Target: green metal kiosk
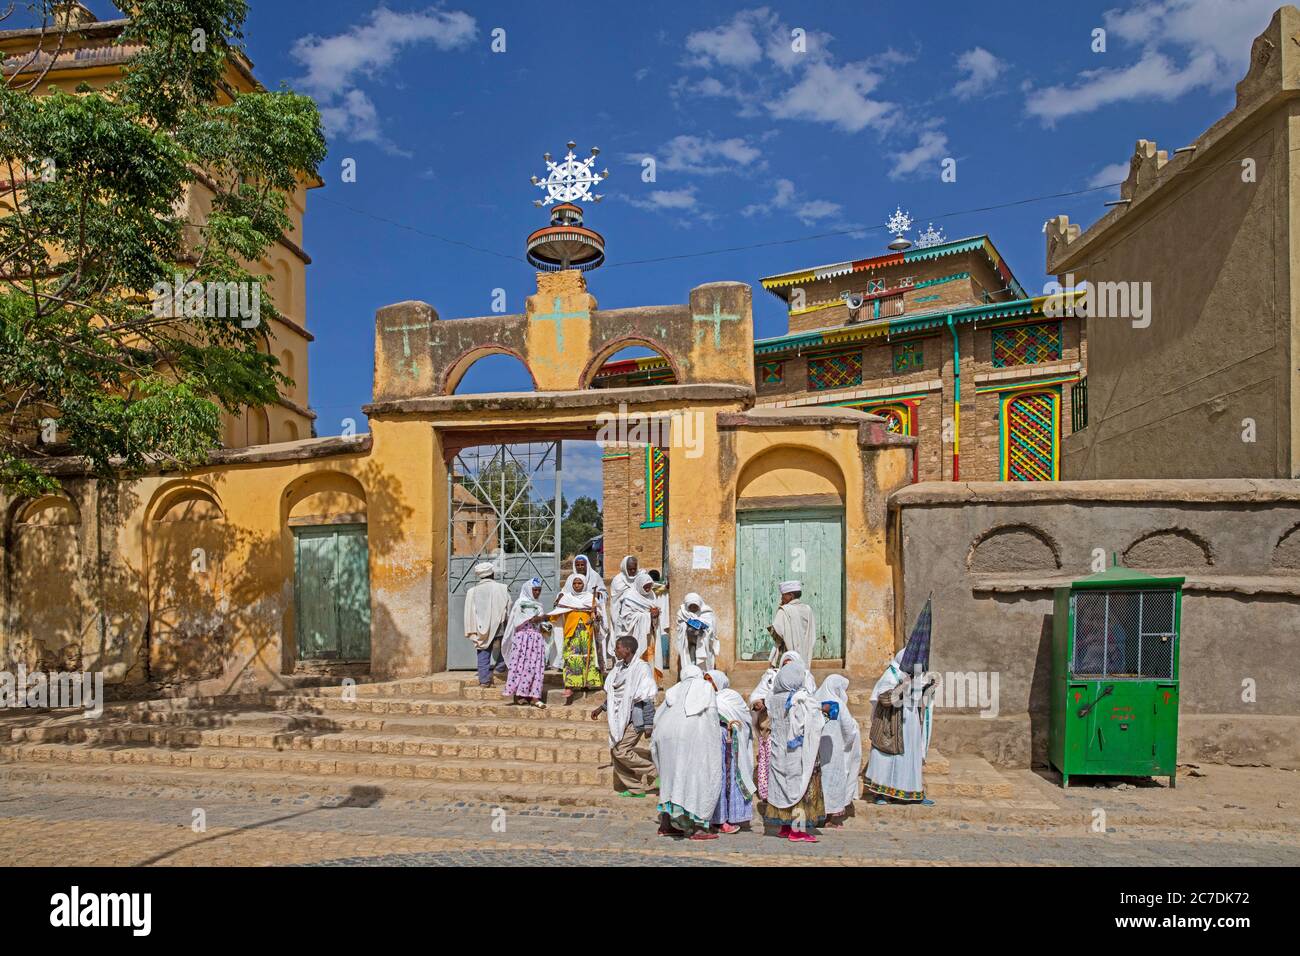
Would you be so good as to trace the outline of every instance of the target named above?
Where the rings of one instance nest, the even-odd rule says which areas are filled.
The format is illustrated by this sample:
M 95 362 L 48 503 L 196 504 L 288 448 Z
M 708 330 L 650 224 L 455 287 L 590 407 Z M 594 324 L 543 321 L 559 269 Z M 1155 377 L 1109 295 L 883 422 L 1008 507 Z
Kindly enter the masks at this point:
M 1181 601 L 1183 577 L 1156 577 L 1116 565 L 1055 590 L 1049 759 L 1061 774 L 1064 788 L 1075 775 L 1167 776 L 1171 787 L 1175 785 L 1178 723 Z

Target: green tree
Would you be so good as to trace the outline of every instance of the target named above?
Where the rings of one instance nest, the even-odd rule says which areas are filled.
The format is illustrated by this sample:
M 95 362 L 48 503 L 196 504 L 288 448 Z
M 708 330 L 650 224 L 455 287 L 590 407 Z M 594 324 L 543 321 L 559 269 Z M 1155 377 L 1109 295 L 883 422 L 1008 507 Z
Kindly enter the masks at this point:
M 0 91 L 0 215 L 0 491 L 32 495 L 56 484 L 39 468 L 39 460 L 56 454 L 82 456 L 94 474 L 113 478 L 149 468 L 198 464 L 220 443 L 220 407 L 234 413 L 273 402 L 289 382 L 265 348 L 268 319 L 278 314 L 249 267 L 290 227 L 286 195 L 313 177 L 326 152 L 317 109 L 311 100 L 288 90 L 235 93 L 221 83 L 230 58 L 240 55 L 246 0 L 137 0 L 119 44 L 144 44 L 118 80 L 99 92 L 84 85 L 72 93 L 44 89 L 50 61 L 61 42 L 58 30 L 47 31 L 27 70 L 7 72 Z M 230 308 L 212 315 L 211 298 L 189 296 L 182 309 L 158 308 L 161 284 L 174 285 L 178 272 L 187 289 L 238 288 L 261 309 L 256 322 Z M 186 196 L 198 181 L 216 194 L 204 222 L 187 222 Z M 47 24 L 53 23 L 55 0 L 36 0 Z
M 480 502 L 492 504 L 497 513 L 505 517 L 505 530 L 503 550 L 507 553 L 516 553 L 542 551 L 553 548 L 554 536 L 554 513 L 551 501 L 538 501 L 527 470 L 512 457 L 494 458 L 474 474 L 462 476 L 461 485 Z
M 574 554 L 593 537 L 602 533 L 603 519 L 599 504 L 593 497 L 581 496 L 570 505 L 563 503 L 564 516 L 561 525 L 561 550 L 563 558 L 568 558 Z

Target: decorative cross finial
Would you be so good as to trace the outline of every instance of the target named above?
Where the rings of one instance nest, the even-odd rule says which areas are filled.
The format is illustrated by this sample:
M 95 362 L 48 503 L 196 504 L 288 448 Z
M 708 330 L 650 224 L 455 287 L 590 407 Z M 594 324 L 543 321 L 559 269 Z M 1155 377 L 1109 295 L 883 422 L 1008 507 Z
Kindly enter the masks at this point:
M 598 194 L 592 194 L 591 189 L 611 174 L 607 168 L 598 173 L 592 168 L 600 151 L 597 147 L 591 147 L 591 156 L 585 160 L 578 160 L 573 151 L 577 143 L 570 140 L 567 144 L 568 152 L 564 159 L 558 163 L 553 161 L 550 152 L 543 154 L 547 167 L 547 175 L 544 179 L 535 176 L 531 177 L 531 183 L 548 193 L 544 200 L 535 200 L 534 205 L 542 207 L 555 203 L 600 202 L 604 197 Z
M 947 241 L 942 229 L 936 230 L 931 222 L 925 231 L 919 234 L 916 241 L 917 247 L 926 248 L 940 244 Z
M 896 211 L 888 220 L 886 224 L 888 231 L 895 236 L 901 237 L 905 233 L 912 228 L 913 220 L 909 214 L 901 210 L 901 207 L 896 207 Z

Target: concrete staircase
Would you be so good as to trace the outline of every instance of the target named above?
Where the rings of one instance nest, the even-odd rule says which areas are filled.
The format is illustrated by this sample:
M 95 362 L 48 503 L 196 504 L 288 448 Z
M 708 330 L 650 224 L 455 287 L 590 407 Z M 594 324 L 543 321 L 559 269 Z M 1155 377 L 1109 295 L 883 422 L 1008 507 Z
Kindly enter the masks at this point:
M 337 794 L 342 788 L 418 800 L 617 807 L 647 813 L 647 801 L 622 800 L 614 794 L 604 719 L 590 720 L 590 711 L 604 699 L 601 691 L 580 695 L 566 708 L 554 676 L 548 675 L 547 708 L 510 705 L 497 688 L 479 688 L 472 674 L 448 673 L 417 679 L 356 685 L 347 692 L 337 687 L 302 688 L 282 693 L 210 698 L 174 698 L 109 705 L 101 717 L 91 720 L 79 712 L 8 712 L 0 716 L 0 780 L 195 790 L 242 788 L 256 793 Z M 926 769 L 927 791 L 936 798 L 999 800 L 1012 797 L 1012 785 L 980 757 L 948 757 L 932 751 Z M 854 691 L 856 714 L 863 723 L 866 691 Z

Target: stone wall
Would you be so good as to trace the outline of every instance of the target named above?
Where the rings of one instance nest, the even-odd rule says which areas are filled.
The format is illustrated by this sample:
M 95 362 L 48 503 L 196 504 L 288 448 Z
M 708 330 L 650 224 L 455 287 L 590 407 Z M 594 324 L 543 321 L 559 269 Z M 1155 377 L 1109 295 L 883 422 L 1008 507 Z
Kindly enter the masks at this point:
M 646 468 L 645 457 L 649 449 L 643 446 L 606 449 L 602 461 L 603 466 L 604 504 L 603 512 L 604 576 L 607 582 L 618 572 L 622 557 L 631 554 L 637 557 L 639 567 L 644 569 L 663 568 L 664 527 L 642 527 L 646 522 Z
M 903 571 L 899 635 L 905 635 L 932 591 L 934 598 L 933 669 L 939 672 L 997 673 L 1000 702 L 996 718 L 980 717 L 976 707 L 937 709 L 935 742 L 945 752 L 978 752 L 998 763 L 1021 766 L 1046 762 L 1053 588 L 1094 572 L 1099 556 L 1108 564 L 1116 553 L 1127 567 L 1185 575 L 1182 630 L 1180 759 L 1300 767 L 1300 705 L 1293 692 L 1300 664 L 1300 481 L 1214 481 L 1006 483 L 924 483 L 904 489 L 890 497 L 892 546 Z

